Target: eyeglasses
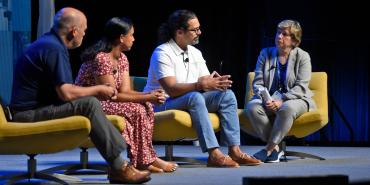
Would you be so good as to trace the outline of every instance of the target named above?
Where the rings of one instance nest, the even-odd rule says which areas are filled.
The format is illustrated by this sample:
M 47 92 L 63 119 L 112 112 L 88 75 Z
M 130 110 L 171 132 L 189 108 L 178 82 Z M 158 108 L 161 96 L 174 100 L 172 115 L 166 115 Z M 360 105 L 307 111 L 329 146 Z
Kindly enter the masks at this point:
M 200 27 L 196 27 L 198 28 L 188 29 L 187 30 L 187 31 L 191 31 L 196 33 L 200 33 L 201 31 Z
M 279 30 L 277 31 L 277 35 L 281 35 L 280 34 L 285 37 L 293 36 L 292 35 L 292 34 Z

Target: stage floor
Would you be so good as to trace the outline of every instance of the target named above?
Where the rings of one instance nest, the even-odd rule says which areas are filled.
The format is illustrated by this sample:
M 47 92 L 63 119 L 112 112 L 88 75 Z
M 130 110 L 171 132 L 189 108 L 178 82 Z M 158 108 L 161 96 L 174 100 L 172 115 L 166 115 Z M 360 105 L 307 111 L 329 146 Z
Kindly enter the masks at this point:
M 362 182 L 370 182 L 370 148 L 364 147 L 327 147 L 289 146 L 287 150 L 305 152 L 320 156 L 326 159 L 321 161 L 314 159 L 304 159 L 289 157 L 287 162 L 263 164 L 258 166 L 243 166 L 239 168 L 230 169 L 220 168 L 208 168 L 204 165 L 181 165 L 175 173 L 152 174 L 152 180 L 145 184 L 152 185 L 192 185 L 196 184 L 207 185 L 242 185 L 242 181 L 243 177 L 273 177 L 280 176 L 289 177 L 337 175 L 348 175 L 350 184 L 354 184 Z M 53 154 L 36 156 L 38 164 L 38 170 L 49 168 L 57 165 L 79 163 L 79 149 Z M 1 176 L 17 172 L 24 172 L 27 168 L 27 156 L 23 155 L 0 155 L 0 174 Z M 81 174 L 71 175 L 70 184 L 108 184 L 106 174 L 92 173 Z M 207 154 L 201 152 L 199 147 L 187 145 L 176 145 L 174 148 L 174 155 L 195 158 L 206 162 Z M 89 162 L 104 164 L 104 160 L 100 156 L 96 149 L 89 149 Z M 243 151 L 252 154 L 260 150 L 263 146 L 242 146 Z M 32 180 L 31 182 L 23 181 L 16 184 L 56 184 L 44 181 Z M 159 156 L 164 155 L 164 145 L 156 146 L 155 147 Z M 222 147 L 222 150 L 227 154 L 227 148 Z M 79 182 L 77 178 L 84 180 Z M 69 179 L 67 175 L 64 179 Z M 0 181 L 1 185 L 5 181 Z

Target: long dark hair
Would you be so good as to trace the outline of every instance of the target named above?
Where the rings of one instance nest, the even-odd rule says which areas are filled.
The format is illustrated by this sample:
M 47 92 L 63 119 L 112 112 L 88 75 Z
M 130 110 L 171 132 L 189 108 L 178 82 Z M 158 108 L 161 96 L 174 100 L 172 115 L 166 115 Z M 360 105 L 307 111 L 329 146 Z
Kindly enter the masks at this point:
M 188 21 L 191 19 L 197 18 L 196 14 L 193 12 L 189 10 L 177 10 L 170 15 L 167 21 L 167 22 L 161 24 L 161 25 L 158 31 L 158 43 L 161 44 L 168 41 L 175 36 L 176 30 L 181 29 L 187 29 L 189 25 L 188 26 Z
M 121 34 L 125 35 L 129 32 L 133 25 L 131 20 L 125 17 L 120 18 L 116 17 L 114 17 L 109 20 L 106 24 L 104 30 L 104 34 L 101 40 L 86 49 L 81 55 L 81 60 L 84 62 L 89 61 L 94 59 L 96 55 L 100 52 L 110 52 L 115 41 L 119 38 Z

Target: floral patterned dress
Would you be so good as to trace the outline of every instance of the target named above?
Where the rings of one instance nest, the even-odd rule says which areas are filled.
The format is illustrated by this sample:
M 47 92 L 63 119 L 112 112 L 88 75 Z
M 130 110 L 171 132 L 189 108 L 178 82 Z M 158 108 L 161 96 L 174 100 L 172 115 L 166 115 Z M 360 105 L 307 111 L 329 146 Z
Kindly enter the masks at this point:
M 157 157 L 152 144 L 152 139 L 154 123 L 154 113 L 152 104 L 149 102 L 144 103 L 122 102 L 114 102 L 107 100 L 109 101 L 100 101 L 103 108 L 106 114 L 119 115 L 125 118 L 125 128 L 122 134 L 126 142 L 129 146 L 129 157 L 133 166 L 146 166 L 155 161 Z M 97 76 L 112 74 L 115 80 L 117 91 L 122 84 L 122 75 L 124 71 L 129 71 L 129 63 L 127 57 L 122 52 L 117 65 L 117 69 L 113 69 L 113 66 L 111 62 L 109 53 L 100 52 L 96 55 L 95 60 L 84 62 L 81 66 L 80 70 L 76 79 L 76 84 L 82 86 L 91 86 L 96 85 L 95 78 Z

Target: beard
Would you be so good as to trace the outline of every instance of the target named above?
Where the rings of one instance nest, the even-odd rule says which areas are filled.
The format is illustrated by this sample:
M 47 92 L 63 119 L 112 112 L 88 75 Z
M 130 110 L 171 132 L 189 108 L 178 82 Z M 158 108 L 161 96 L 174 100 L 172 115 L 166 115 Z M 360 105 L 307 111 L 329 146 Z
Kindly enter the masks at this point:
M 198 37 L 194 38 L 194 39 L 191 44 L 191 45 L 195 45 L 199 43 L 199 37 Z
M 72 46 L 69 48 L 67 49 L 74 49 L 80 47 L 82 43 L 82 39 L 80 40 L 74 39 L 72 42 Z

